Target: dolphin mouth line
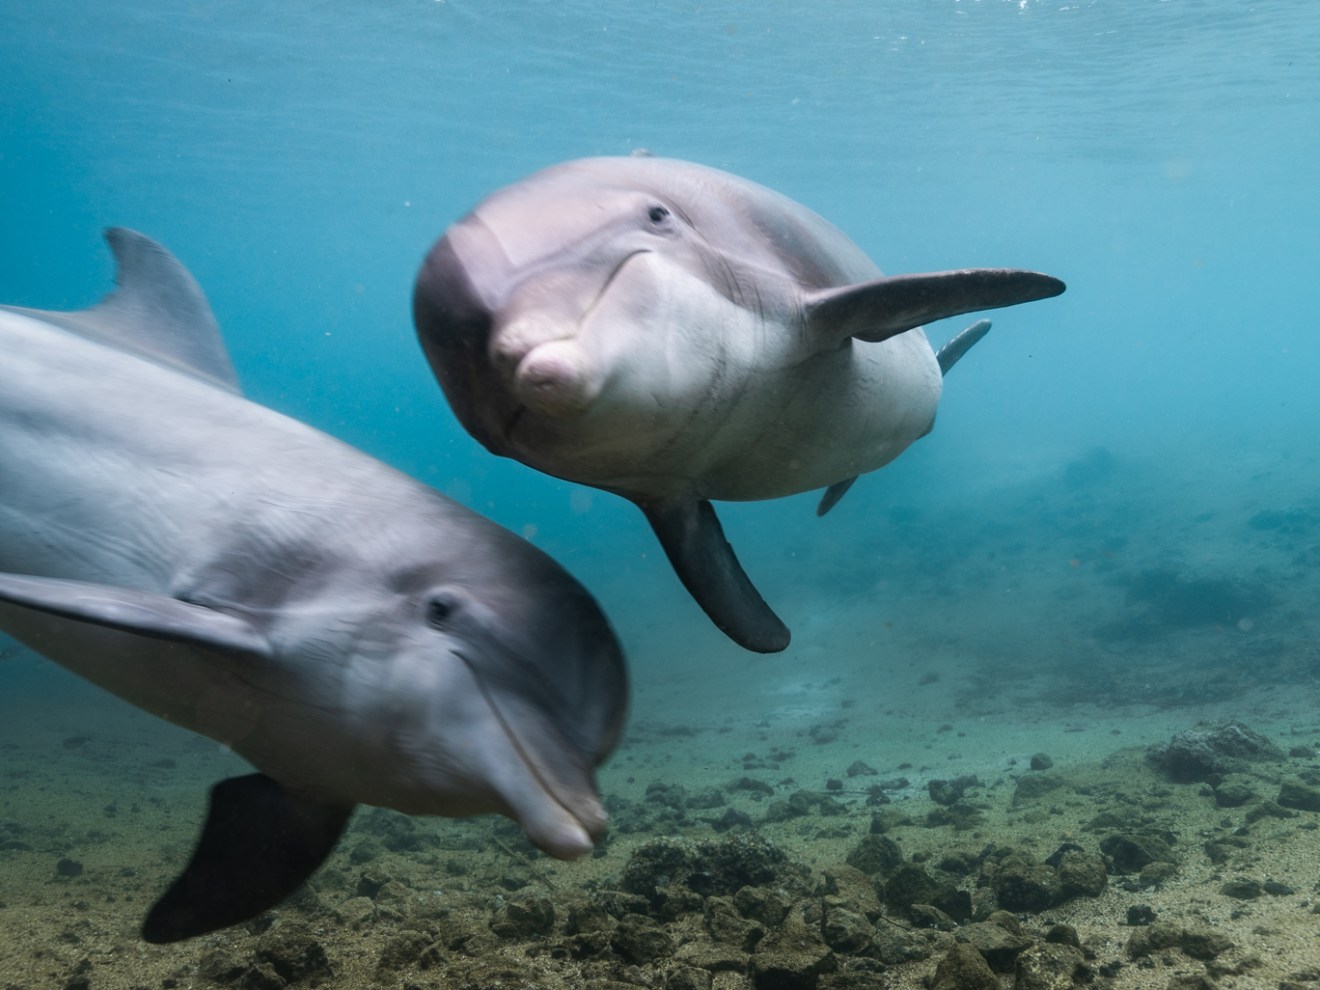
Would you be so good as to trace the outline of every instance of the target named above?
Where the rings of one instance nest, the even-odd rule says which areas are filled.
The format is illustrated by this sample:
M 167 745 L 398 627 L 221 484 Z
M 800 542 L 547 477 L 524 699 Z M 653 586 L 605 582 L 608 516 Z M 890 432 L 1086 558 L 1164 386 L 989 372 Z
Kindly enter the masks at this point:
M 500 725 L 530 775 L 540 787 L 544 794 L 552 800 L 595 841 L 599 839 L 601 830 L 590 825 L 565 802 L 552 782 L 547 779 L 535 761 L 530 756 L 525 745 L 495 701 L 472 661 L 460 650 L 455 650 L 454 654 L 467 666 L 487 705 Z M 499 797 L 507 802 L 513 811 L 513 806 L 503 794 Z

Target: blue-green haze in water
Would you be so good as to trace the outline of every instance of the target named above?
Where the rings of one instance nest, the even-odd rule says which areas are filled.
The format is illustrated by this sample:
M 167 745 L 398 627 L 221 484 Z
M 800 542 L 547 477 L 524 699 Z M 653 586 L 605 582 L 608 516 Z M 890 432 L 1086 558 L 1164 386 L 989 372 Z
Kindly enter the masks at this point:
M 196 275 L 217 314 L 248 395 L 370 451 L 535 540 L 592 587 L 627 643 L 638 686 L 634 718 L 761 718 L 767 705 L 749 686 L 858 675 L 851 690 L 868 696 L 956 656 L 964 680 L 1011 661 L 1076 677 L 1076 657 L 1100 649 L 1107 680 L 1076 692 L 1133 703 L 1134 668 L 1178 661 L 1193 667 L 1168 682 L 1240 684 L 1271 676 L 1315 690 L 1308 607 L 1320 585 L 1320 503 L 1316 449 L 1320 235 L 1320 7 L 1298 2 L 975 0 L 791 3 L 378 1 L 17 3 L 0 3 L 0 302 L 48 308 L 80 308 L 107 291 L 112 272 L 101 229 L 129 225 L 165 243 Z M 889 273 L 991 265 L 1037 268 L 1067 281 L 1064 297 L 993 313 L 994 329 L 949 379 L 935 431 L 883 472 L 863 479 L 829 518 L 813 518 L 814 495 L 720 510 L 748 571 L 796 633 L 783 657 L 753 658 L 723 640 L 682 592 L 633 506 L 493 458 L 459 428 L 415 345 L 410 317 L 411 280 L 428 245 L 487 192 L 559 160 L 642 149 L 723 168 L 785 192 L 841 226 Z M 1251 584 L 1223 615 L 1174 614 L 1152 600 L 1163 580 L 1204 590 Z M 26 656 L 0 667 L 0 714 L 24 684 L 69 691 L 68 680 Z M 1203 678 L 1175 635 L 1222 633 Z M 967 321 L 929 328 L 939 342 Z

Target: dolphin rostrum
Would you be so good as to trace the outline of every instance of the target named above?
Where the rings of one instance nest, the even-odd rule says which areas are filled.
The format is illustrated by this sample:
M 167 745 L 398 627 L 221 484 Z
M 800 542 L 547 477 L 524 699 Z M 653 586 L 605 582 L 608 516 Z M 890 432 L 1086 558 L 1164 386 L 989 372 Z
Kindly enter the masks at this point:
M 149 942 L 172 942 L 245 921 L 292 894 L 329 855 L 358 803 L 448 817 L 498 812 L 517 820 L 535 845 L 561 859 L 584 854 L 605 829 L 593 772 L 617 743 L 628 691 L 620 645 L 593 597 L 549 557 L 507 531 L 353 448 L 242 397 L 211 311 L 195 281 L 171 254 L 141 234 L 116 228 L 106 234 L 118 266 L 117 289 L 98 305 L 76 313 L 0 307 L 0 628 L 47 657 L 149 712 L 230 746 L 260 772 L 217 784 L 199 844 L 188 867 L 150 911 L 142 932 Z
M 617 493 L 641 507 L 683 583 L 720 629 L 748 649 L 770 653 L 787 647 L 790 632 L 753 587 L 723 535 L 709 500 L 761 500 L 825 488 L 818 512 L 828 511 L 859 475 L 882 467 L 932 428 L 943 374 L 990 326 L 980 320 L 934 355 L 920 326 L 931 320 L 1050 297 L 1065 291 L 1062 281 L 1037 272 L 1003 269 L 974 269 L 886 277 L 841 231 L 796 202 L 742 178 L 696 164 L 650 157 L 584 159 L 553 166 L 492 194 L 446 232 L 422 263 L 414 292 L 414 317 L 421 345 L 459 420 L 488 449 L 555 476 Z

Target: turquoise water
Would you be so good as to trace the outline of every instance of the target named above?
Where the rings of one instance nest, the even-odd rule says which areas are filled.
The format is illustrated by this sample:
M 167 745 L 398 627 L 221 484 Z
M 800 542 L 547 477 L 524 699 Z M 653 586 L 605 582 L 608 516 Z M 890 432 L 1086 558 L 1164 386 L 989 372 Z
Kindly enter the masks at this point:
M 1011 661 L 1058 675 L 1060 724 L 1077 698 L 1130 705 L 1141 680 L 1158 692 L 1219 683 L 1216 702 L 1263 680 L 1315 691 L 1310 619 L 1320 536 L 1316 304 L 1320 217 L 1314 166 L 1320 150 L 1320 9 L 1305 3 L 1128 2 L 686 3 L 291 2 L 283 3 L 0 3 L 0 301 L 46 308 L 80 308 L 108 290 L 112 267 L 99 235 L 106 225 L 133 226 L 168 245 L 206 288 L 249 396 L 349 441 L 536 540 L 591 587 L 614 618 L 638 679 L 635 718 L 762 719 L 805 668 L 820 682 L 869 670 L 868 692 L 954 657 L 973 684 Z M 751 659 L 718 636 L 681 591 L 632 506 L 492 458 L 458 427 L 415 346 L 410 319 L 411 278 L 431 242 L 487 192 L 559 160 L 641 149 L 720 167 L 785 192 L 840 225 L 889 273 L 977 266 L 1033 267 L 1069 282 L 1063 298 L 994 313 L 995 328 L 950 378 L 936 431 L 882 473 L 862 480 L 828 520 L 813 519 L 814 496 L 720 510 L 746 567 L 797 634 L 783 658 Z M 0 711 L 28 679 L 73 691 L 28 655 L 0 664 Z M 1106 678 L 1092 684 L 1077 674 L 1099 642 Z M 1266 595 L 1217 601 L 1226 581 Z M 929 328 L 942 341 L 965 320 Z

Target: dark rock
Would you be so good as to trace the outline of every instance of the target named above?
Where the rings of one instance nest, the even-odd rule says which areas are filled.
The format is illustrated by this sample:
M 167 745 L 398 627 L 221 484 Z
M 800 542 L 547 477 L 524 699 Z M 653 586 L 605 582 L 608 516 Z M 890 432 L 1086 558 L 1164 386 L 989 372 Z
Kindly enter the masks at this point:
M 1264 889 L 1261 883 L 1255 880 L 1239 878 L 1223 883 L 1220 888 L 1220 893 L 1226 896 L 1242 900 L 1248 900 L 1258 898 L 1264 894 Z
M 655 907 L 675 896 L 670 887 L 683 888 L 700 897 L 731 894 L 744 886 L 769 883 L 788 860 L 783 853 L 769 842 L 750 833 L 738 833 L 725 838 L 688 844 L 667 840 L 656 840 L 639 847 L 630 858 L 623 871 L 621 886 L 625 891 L 647 897 Z
M 1033 939 L 1026 935 L 1013 917 L 1005 912 L 995 912 L 990 920 L 963 925 L 956 933 L 957 939 L 974 947 L 994 971 L 1005 973 L 1012 972 L 1018 955 L 1033 944 Z
M 628 915 L 620 920 L 611 939 L 611 946 L 627 961 L 636 964 L 644 964 L 671 954 L 673 949 L 673 939 L 655 920 L 639 915 Z
M 1014 990 L 1059 990 L 1081 984 L 1089 973 L 1081 949 L 1071 945 L 1046 942 L 1031 946 L 1018 955 L 1014 971 Z
M 1295 778 L 1283 781 L 1277 801 L 1281 807 L 1314 812 L 1320 811 L 1320 788 L 1312 787 Z
M 1041 771 L 1049 769 L 1053 766 L 1053 759 L 1046 754 L 1042 752 L 1031 755 L 1029 766 L 1032 771 Z
M 818 892 L 821 896 L 834 895 L 842 898 L 873 921 L 877 920 L 881 914 L 881 907 L 875 884 L 871 877 L 852 866 L 834 866 L 822 870 L 822 880 Z
M 1063 923 L 1057 923 L 1050 926 L 1045 935 L 1045 943 L 1068 945 L 1078 949 L 1083 948 L 1078 931 L 1073 926 Z
M 1019 776 L 1016 781 L 1012 802 L 1012 807 L 1018 807 L 1025 803 L 1033 801 L 1063 786 L 1064 782 L 1063 778 L 1054 773 L 1042 772 Z
M 555 912 L 553 904 L 547 897 L 531 896 L 507 901 L 498 909 L 490 925 L 492 931 L 505 940 L 518 940 L 549 934 L 553 928 L 555 920 Z
M 292 984 L 330 974 L 330 963 L 324 948 L 316 939 L 301 931 L 294 929 L 281 929 L 262 937 L 254 954 L 253 966 L 257 969 L 267 968 L 277 974 L 285 983 Z
M 1144 833 L 1120 833 L 1106 837 L 1100 842 L 1100 850 L 1110 858 L 1116 872 L 1126 874 L 1138 872 L 1148 864 L 1157 861 L 1174 862 L 1174 855 L 1170 843 L 1160 836 Z
M 712 974 L 704 969 L 689 966 L 677 966 L 668 971 L 663 986 L 665 990 L 710 990 L 712 983 Z
M 1013 855 L 1001 862 L 995 872 L 991 884 L 1000 906 L 1010 911 L 1036 912 L 1045 910 L 1059 900 L 1061 891 L 1057 873 L 1049 866 L 1020 855 Z
M 763 886 L 743 886 L 733 896 L 733 903 L 743 917 L 756 921 L 770 929 L 782 924 L 792 905 L 787 898 L 777 890 Z M 875 900 L 873 889 L 870 897 Z
M 931 990 L 998 990 L 999 984 L 994 972 L 981 953 L 970 944 L 955 943 L 940 961 L 929 985 Z
M 1263 889 L 1265 893 L 1274 896 L 1290 896 L 1296 893 L 1295 889 L 1289 885 L 1272 880 L 1268 880 L 1263 883 Z
M 1185 783 L 1205 781 L 1210 775 L 1230 773 L 1247 762 L 1276 762 L 1283 759 L 1283 752 L 1267 738 L 1239 722 L 1229 722 L 1207 729 L 1187 730 L 1174 736 L 1169 743 L 1152 746 L 1147 750 L 1146 759 L 1173 781 Z
M 1128 957 L 1135 960 L 1166 949 L 1179 948 L 1191 957 L 1204 960 L 1211 959 L 1233 946 L 1226 937 L 1210 931 L 1185 929 L 1171 921 L 1157 920 L 1148 926 L 1136 929 L 1129 939 L 1126 950 Z
M 882 897 L 883 902 L 892 909 L 905 913 L 915 903 L 931 903 L 937 895 L 938 886 L 921 865 L 906 862 L 895 869 L 883 886 Z
M 687 965 L 713 972 L 746 972 L 749 960 L 748 954 L 729 945 L 701 940 L 693 940 L 680 946 L 674 955 L 676 960 Z
M 81 862 L 70 858 L 62 858 L 57 861 L 55 870 L 57 875 L 62 877 L 69 878 L 76 877 L 82 875 L 84 871 L 84 867 Z
M 845 861 L 848 865 L 873 876 L 885 876 L 900 865 L 903 860 L 903 854 L 898 844 L 892 839 L 882 835 L 869 834 L 862 837 L 857 846 L 847 854 Z
M 1224 776 L 1214 787 L 1215 802 L 1217 806 L 1226 808 L 1242 806 L 1257 797 L 1252 778 L 1243 774 L 1231 773 Z
M 706 898 L 703 923 L 714 941 L 733 946 L 743 952 L 751 952 L 764 935 L 767 927 L 755 920 L 745 917 L 737 907 L 733 898 L 720 896 Z
M 1151 924 L 1157 919 L 1157 913 L 1148 905 L 1141 904 L 1129 906 L 1126 913 L 1126 924 L 1130 926 L 1146 926 Z
M 645 800 L 650 803 L 655 803 L 672 809 L 682 811 L 686 806 L 686 790 L 682 785 L 659 782 L 653 782 L 646 787 Z
M 964 775 L 950 780 L 934 779 L 928 781 L 927 789 L 931 800 L 940 805 L 948 807 L 961 799 L 968 789 L 981 786 L 980 782 L 975 775 Z
M 1059 901 L 1081 896 L 1088 897 L 1098 897 L 1107 889 L 1108 879 L 1105 864 L 1100 857 L 1082 850 L 1069 850 L 1061 856 L 1055 868 L 1059 885 Z
M 858 760 L 852 763 L 846 770 L 847 776 L 852 777 L 864 775 L 871 776 L 878 775 L 877 771 L 862 761 Z
M 847 901 L 837 896 L 826 896 L 822 901 L 822 935 L 825 943 L 837 952 L 854 953 L 869 945 L 872 929 L 870 922 Z
M 433 933 L 418 931 L 405 931 L 387 940 L 382 947 L 377 965 L 378 972 L 396 972 L 415 965 L 424 969 L 437 965 L 442 960 L 442 951 Z
M 755 826 L 750 815 L 734 808 L 728 808 L 720 817 L 711 822 L 712 828 L 720 834 L 734 829 L 750 829 Z
M 813 900 L 796 905 L 789 913 L 781 927 L 767 936 L 758 947 L 749 964 L 754 990 L 814 990 L 822 973 L 833 971 L 837 965 L 832 951 L 822 936 L 817 907 Z M 808 913 L 815 913 L 817 917 L 809 918 Z
M 908 917 L 914 927 L 925 929 L 936 929 L 942 931 L 954 931 L 957 927 L 957 922 L 947 913 L 934 905 L 926 904 L 913 904 L 908 910 Z

